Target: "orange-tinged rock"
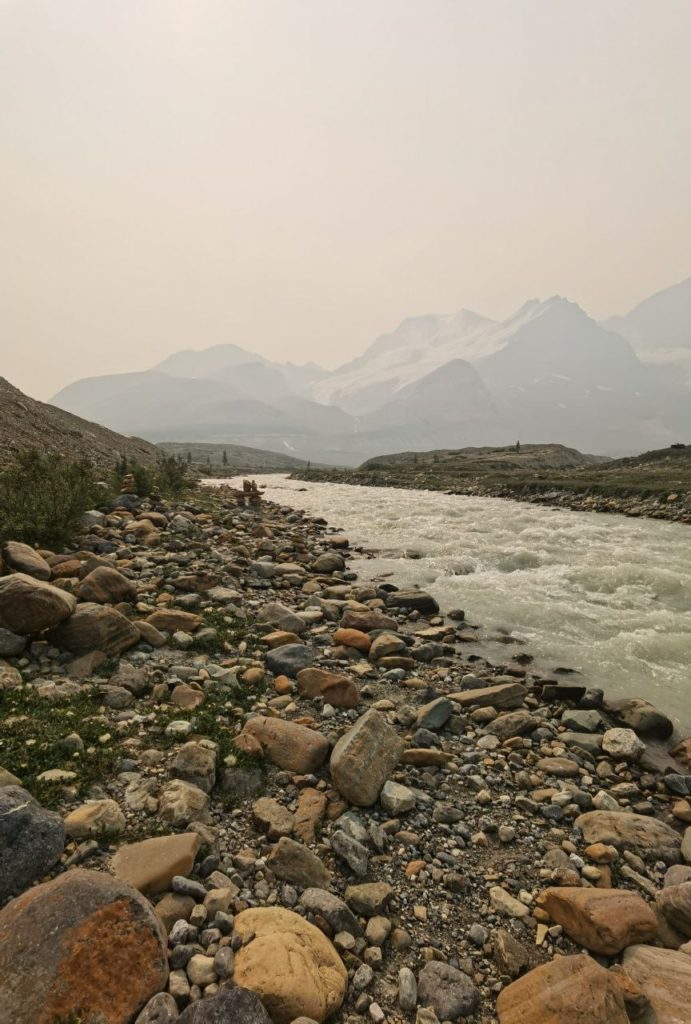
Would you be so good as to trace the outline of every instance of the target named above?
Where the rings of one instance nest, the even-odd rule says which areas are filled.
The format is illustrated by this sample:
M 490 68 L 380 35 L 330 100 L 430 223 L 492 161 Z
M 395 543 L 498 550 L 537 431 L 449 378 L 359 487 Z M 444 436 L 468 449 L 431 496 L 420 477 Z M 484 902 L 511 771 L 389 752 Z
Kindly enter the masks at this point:
M 55 1024 L 56 1020 L 80 1019 L 85 1024 L 121 1024 L 132 1021 L 150 997 L 164 989 L 168 978 L 165 932 L 151 905 L 140 893 L 105 873 L 75 869 L 24 893 L 0 911 L 0 977 L 2 981 L 2 1019 L 15 1024 Z
M 406 876 L 411 877 L 417 876 L 425 867 L 425 862 L 422 860 L 416 860 L 408 863 L 405 869 Z
M 284 675 L 279 675 L 274 680 L 274 689 L 277 694 L 282 696 L 292 694 L 293 690 L 293 685 L 290 679 Z
M 187 876 L 191 870 L 201 841 L 197 833 L 187 832 L 185 833 L 154 837 L 138 842 L 121 846 L 111 860 L 111 870 L 116 877 L 144 894 L 154 894 L 165 892 L 169 887 L 173 877 L 177 875 Z
M 146 621 L 160 631 L 172 633 L 179 631 L 191 633 L 195 631 L 201 623 L 201 617 L 194 613 L 173 609 L 160 609 L 148 616 Z
M 296 634 L 288 631 L 279 630 L 261 636 L 261 643 L 272 649 L 287 644 L 296 644 L 303 643 L 302 639 Z
M 190 684 L 183 683 L 175 686 L 170 698 L 171 702 L 184 709 L 193 709 L 203 704 L 205 700 L 205 695 L 203 691 L 200 687 Z
M 360 630 L 351 628 L 339 628 L 334 634 L 334 642 L 343 646 L 352 648 L 359 651 L 364 654 L 368 653 L 371 647 L 372 641 L 368 634 Z
M 608 971 L 586 954 L 573 956 L 558 956 L 554 960 L 531 971 L 502 990 L 497 1001 L 497 1013 L 500 1024 L 630 1024 L 626 1003 L 637 1001 L 641 994 L 624 983 L 615 971 Z
M 323 819 L 326 811 L 327 799 L 324 793 L 312 787 L 308 787 L 300 791 L 294 821 L 294 835 L 305 844 L 310 844 L 316 841 L 320 823 Z
M 430 748 L 409 748 L 404 751 L 401 758 L 402 763 L 417 766 L 444 766 L 453 761 L 453 755 L 449 753 L 439 750 Z
M 258 715 L 248 720 L 239 736 L 235 739 L 235 745 L 246 751 L 246 746 L 240 746 L 244 736 L 252 743 L 257 743 L 261 751 L 278 766 L 290 771 L 306 774 L 316 771 L 325 760 L 329 749 L 329 743 L 325 736 L 314 730 L 292 722 Z
M 569 936 L 580 945 L 595 953 L 607 956 L 614 956 L 629 945 L 652 941 L 657 931 L 656 917 L 649 905 L 638 894 L 625 890 L 597 889 L 577 887 L 553 887 L 544 891 L 538 899 L 538 905 L 546 911 L 554 922 L 561 925 Z
M 297 684 L 299 693 L 303 696 L 308 698 L 323 697 L 324 701 L 335 707 L 354 708 L 359 702 L 359 692 L 356 683 L 347 677 L 316 668 L 305 668 L 297 672 Z

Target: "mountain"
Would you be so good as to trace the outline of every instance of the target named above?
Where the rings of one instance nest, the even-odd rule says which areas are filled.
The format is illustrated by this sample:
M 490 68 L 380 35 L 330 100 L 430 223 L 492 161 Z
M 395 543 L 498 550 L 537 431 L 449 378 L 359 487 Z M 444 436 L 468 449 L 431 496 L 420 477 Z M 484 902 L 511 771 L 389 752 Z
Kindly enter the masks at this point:
M 136 437 L 126 437 L 109 429 L 28 397 L 0 376 L 0 467 L 9 463 L 14 452 L 32 447 L 62 455 L 72 459 L 87 458 L 97 469 L 107 472 L 124 456 L 143 465 L 154 465 L 160 456 L 160 451 L 155 445 Z
M 452 315 L 431 314 L 404 319 L 394 330 L 377 338 L 363 354 L 331 372 L 316 366 L 273 362 L 232 343 L 176 353 L 147 371 L 91 378 L 74 383 L 54 397 L 53 403 L 76 414 L 102 420 L 118 431 L 145 435 L 150 440 L 226 444 L 235 442 L 325 464 L 352 465 L 369 457 L 393 451 L 505 444 L 545 437 L 566 446 L 615 455 L 668 444 L 691 437 L 691 385 L 676 364 L 648 357 L 657 343 L 657 353 L 688 352 L 691 374 L 691 343 L 685 340 L 691 319 L 691 279 L 644 302 L 626 318 L 599 324 L 577 305 L 559 296 L 527 302 L 512 316 L 499 323 L 464 308 Z
M 679 283 L 656 293 L 642 302 L 626 315 L 605 320 L 605 326 L 627 338 L 635 349 L 643 358 L 671 362 L 679 361 L 691 364 L 691 277 Z
M 406 319 L 393 332 L 380 336 L 363 354 L 340 368 L 314 385 L 314 397 L 320 402 L 339 405 L 353 414 L 366 414 L 375 410 L 402 388 L 455 359 L 472 359 L 493 350 L 488 328 L 495 326 L 494 322 L 467 310 L 463 310 L 452 316 L 420 316 Z

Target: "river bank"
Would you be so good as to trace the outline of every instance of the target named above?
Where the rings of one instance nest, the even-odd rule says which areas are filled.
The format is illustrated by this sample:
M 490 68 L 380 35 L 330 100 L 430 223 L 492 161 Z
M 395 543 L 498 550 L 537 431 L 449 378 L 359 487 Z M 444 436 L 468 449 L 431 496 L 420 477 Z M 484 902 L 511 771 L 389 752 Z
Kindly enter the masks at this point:
M 544 481 L 528 480 L 518 473 L 514 482 L 505 478 L 493 481 L 477 477 L 459 485 L 457 473 L 444 473 L 436 467 L 421 473 L 412 461 L 409 465 L 362 467 L 354 469 L 314 469 L 294 471 L 290 478 L 311 482 L 345 483 L 354 485 L 440 491 L 446 494 L 473 497 L 493 497 L 575 511 L 622 515 L 634 518 L 647 518 L 691 525 L 691 494 L 684 479 L 681 490 L 677 480 L 658 481 L 649 485 L 653 493 L 646 493 L 649 487 L 622 483 L 616 476 L 609 481 L 603 470 L 597 479 L 594 471 L 589 470 L 589 480 L 583 481 L 583 472 L 563 473 Z
M 442 615 L 434 597 L 419 589 L 357 579 L 350 541 L 320 517 L 280 503 L 241 509 L 232 493 L 220 489 L 173 505 L 96 514 L 72 552 L 33 557 L 18 546 L 3 553 L 11 574 L 0 577 L 0 611 L 4 660 L 0 665 L 0 900 L 28 890 L 0 911 L 0 992 L 14 1024 L 104 1012 L 110 1024 L 170 1022 L 248 1024 L 318 1021 L 434 1024 L 446 1020 L 541 1024 L 560 1012 L 562 1024 L 628 1024 L 651 1004 L 656 1012 L 685 1012 L 691 993 L 691 958 L 681 949 L 690 939 L 691 863 L 690 745 L 670 736 L 672 722 L 644 702 L 609 703 L 577 681 L 537 670 L 525 648 L 492 663 L 469 648 L 461 608 Z M 31 639 L 48 607 L 62 617 L 46 640 Z M 76 953 L 65 934 L 74 927 L 89 937 L 90 957 Z M 53 919 L 64 892 L 78 921 Z M 68 998 L 54 979 L 72 978 Z M 659 751 L 676 747 L 676 763 Z M 675 977 L 667 991 L 656 978 Z

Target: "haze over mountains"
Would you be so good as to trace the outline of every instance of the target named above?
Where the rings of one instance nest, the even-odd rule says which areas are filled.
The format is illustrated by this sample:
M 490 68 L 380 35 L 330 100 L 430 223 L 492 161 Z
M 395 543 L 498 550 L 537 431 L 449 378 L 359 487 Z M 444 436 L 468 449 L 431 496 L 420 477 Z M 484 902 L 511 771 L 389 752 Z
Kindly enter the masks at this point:
M 351 465 L 371 456 L 394 451 L 504 444 L 517 440 L 554 442 L 601 454 L 626 454 L 691 438 L 691 278 L 648 299 L 627 315 L 598 324 L 577 305 L 559 297 L 527 302 L 515 315 L 500 323 L 464 309 L 453 315 L 428 315 L 408 318 L 389 334 L 382 335 L 361 355 L 331 372 L 316 366 L 273 362 L 233 344 L 176 353 L 147 371 L 81 379 L 58 393 L 51 401 L 59 407 L 117 430 L 157 441 L 238 442 L 320 462 Z

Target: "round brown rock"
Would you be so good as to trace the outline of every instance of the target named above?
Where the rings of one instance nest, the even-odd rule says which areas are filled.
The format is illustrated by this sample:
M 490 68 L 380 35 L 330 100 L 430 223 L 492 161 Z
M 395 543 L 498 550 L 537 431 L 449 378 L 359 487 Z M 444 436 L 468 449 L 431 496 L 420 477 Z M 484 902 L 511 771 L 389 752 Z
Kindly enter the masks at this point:
M 2 1018 L 15 1024 L 50 1024 L 77 1014 L 84 1024 L 123 1024 L 133 1019 L 151 997 L 165 989 L 168 974 L 165 933 L 149 902 L 136 891 L 103 873 L 78 869 L 69 871 L 52 881 L 29 890 L 0 910 L 0 977 L 2 981 Z
M 243 910 L 235 919 L 235 931 L 243 938 L 253 931 L 255 938 L 239 950 L 235 959 L 234 983 L 255 992 L 259 996 L 275 1024 L 288 1024 L 296 1018 L 306 1016 L 321 1023 L 340 1007 L 346 991 L 348 978 L 346 969 L 333 946 L 320 930 L 295 913 L 281 908 L 267 908 Z
M 65 591 L 23 573 L 17 573 L 0 579 L 0 627 L 20 635 L 29 635 L 39 633 L 57 626 L 71 615 L 76 605 L 76 599 Z

